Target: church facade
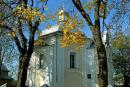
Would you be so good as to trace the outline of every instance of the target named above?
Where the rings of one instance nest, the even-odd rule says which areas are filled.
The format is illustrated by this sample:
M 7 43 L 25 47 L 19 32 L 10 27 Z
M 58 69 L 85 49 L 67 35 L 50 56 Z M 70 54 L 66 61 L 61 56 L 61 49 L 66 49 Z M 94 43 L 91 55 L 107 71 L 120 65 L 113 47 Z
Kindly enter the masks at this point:
M 90 38 L 85 38 L 87 39 L 87 43 L 84 46 L 84 47 L 78 50 L 75 49 L 71 47 L 62 48 L 60 42 L 60 41 L 62 34 L 61 29 L 61 25 L 55 25 L 48 29 L 43 30 L 42 35 L 42 36 L 44 40 L 44 45 L 40 46 L 35 46 L 34 49 L 28 70 L 28 78 L 26 84 L 30 87 L 99 87 L 98 84 L 98 78 L 97 76 L 99 72 L 98 71 L 98 60 L 95 46 L 94 45 L 93 40 Z M 107 53 L 108 67 L 108 80 L 109 85 L 113 85 L 112 80 L 112 75 L 113 71 L 112 69 L 111 52 L 108 46 L 106 46 Z M 103 38 L 104 42 L 106 41 L 106 35 L 107 35 L 105 31 Z

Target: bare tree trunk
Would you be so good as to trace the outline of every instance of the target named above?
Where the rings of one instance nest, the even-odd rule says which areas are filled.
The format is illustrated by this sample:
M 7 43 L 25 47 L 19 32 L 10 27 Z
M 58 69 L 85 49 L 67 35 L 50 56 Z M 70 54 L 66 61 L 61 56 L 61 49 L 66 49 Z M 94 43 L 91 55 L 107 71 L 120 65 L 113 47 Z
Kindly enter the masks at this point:
M 22 54 L 19 58 L 20 59 L 19 64 L 18 77 L 17 87 L 25 87 L 25 84 L 27 76 L 27 71 L 26 73 L 27 69 L 26 67 L 25 69 L 25 65 L 24 62 L 25 64 L 26 55 Z M 24 59 L 24 60 L 23 61 L 23 59 Z
M 27 58 L 27 56 L 26 55 L 22 55 L 21 57 L 20 55 L 20 59 L 21 59 L 19 64 L 19 68 L 18 77 L 17 87 L 27 87 L 25 85 L 27 77 L 27 72 L 29 64 L 30 58 L 32 57 Z
M 28 50 L 26 47 L 28 46 L 25 46 L 24 51 L 23 49 L 20 53 L 19 64 L 19 71 L 18 76 L 19 74 L 18 78 L 18 82 L 17 87 L 25 87 L 25 85 L 27 77 L 27 72 L 28 68 L 32 53 L 33 53 L 34 43 L 34 38 L 36 30 L 38 26 L 38 25 L 37 23 L 36 27 L 30 29 L 32 29 L 30 32 L 29 40 L 28 45 L 29 43 Z
M 95 20 L 94 18 L 94 24 L 92 21 L 89 15 L 90 14 L 87 14 L 82 5 L 80 1 L 81 0 L 72 0 L 72 1 L 74 5 L 81 14 L 86 21 L 89 27 L 92 32 L 94 40 L 94 42 L 96 46 L 98 58 L 99 64 L 99 76 L 98 74 L 99 82 L 99 87 L 107 87 L 108 83 L 108 78 L 107 63 L 107 57 L 105 47 L 102 41 L 100 29 L 100 5 L 102 1 L 103 0 L 97 0 L 95 1 L 94 16 Z
M 18 79 L 17 87 L 27 87 L 25 86 L 27 75 L 27 69 L 25 68 L 19 68 Z
M 127 68 L 128 68 L 126 64 L 123 66 L 123 71 L 122 72 L 124 79 L 124 87 L 128 87 L 128 85 L 129 79 L 128 81 L 129 77 L 128 79 L 128 73 L 127 75 L 128 71 Z
M 98 73 L 99 85 L 101 87 L 107 87 L 108 83 L 108 78 L 107 80 L 108 75 L 107 66 L 107 59 L 105 47 L 103 43 L 102 42 L 101 35 L 99 34 L 94 34 L 94 37 L 93 35 L 95 43 L 97 50 L 99 65 L 99 75 Z
M 128 87 L 128 76 L 126 75 L 124 75 L 124 87 Z

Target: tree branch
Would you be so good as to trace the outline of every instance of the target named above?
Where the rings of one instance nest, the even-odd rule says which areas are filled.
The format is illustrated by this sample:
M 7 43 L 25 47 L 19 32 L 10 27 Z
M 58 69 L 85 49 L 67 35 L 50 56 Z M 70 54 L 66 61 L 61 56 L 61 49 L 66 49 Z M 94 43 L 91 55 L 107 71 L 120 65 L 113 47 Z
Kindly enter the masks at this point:
M 48 1 L 49 0 L 46 0 L 45 5 L 46 6 Z
M 27 58 L 30 58 L 33 51 L 33 47 L 34 47 L 34 36 L 35 36 L 35 32 L 34 29 L 30 30 L 30 36 L 29 35 L 28 50 L 27 50 Z M 28 60 L 28 59 L 27 60 Z
M 0 4 L 2 4 L 12 9 L 12 8 L 9 4 L 2 0 L 1 2 L 0 0 Z
M 27 6 L 28 2 L 28 0 L 23 0 L 24 5 Z
M 34 5 L 33 1 L 34 0 L 31 0 L 31 7 L 33 7 L 33 3 Z
M 91 29 L 93 29 L 90 27 L 93 27 L 93 24 L 90 18 L 90 17 L 85 11 L 80 1 L 81 0 L 72 0 L 73 3 L 78 10 L 85 19 Z
M 32 27 L 32 25 L 29 21 L 30 30 L 29 28 L 30 32 L 29 40 L 28 45 L 29 43 L 27 53 L 27 58 L 29 58 L 30 58 L 33 51 L 34 43 L 34 39 L 35 33 L 38 28 L 40 17 L 35 23 Z M 28 60 L 29 59 L 27 59 L 27 60 Z
M 94 15 L 95 19 L 95 26 L 98 27 L 99 27 L 98 29 L 100 29 L 100 15 L 99 13 L 100 11 L 100 7 L 101 1 L 99 0 L 97 0 L 95 4 L 96 4 L 95 7 Z
M 12 36 L 14 40 L 19 51 L 20 52 L 22 52 L 23 49 L 22 48 L 19 40 L 17 36 Z M 0 27 L 4 28 L 10 31 L 11 32 L 13 32 L 13 29 L 8 26 L 4 25 L 0 25 Z
M 19 29 L 18 30 L 20 37 L 22 45 L 22 47 L 25 51 L 27 49 L 26 42 L 27 44 L 27 39 L 23 33 L 22 28 L 21 22 L 19 20 Z
M 35 26 L 34 24 L 33 28 L 35 32 L 38 28 L 40 21 L 40 17 L 35 23 Z

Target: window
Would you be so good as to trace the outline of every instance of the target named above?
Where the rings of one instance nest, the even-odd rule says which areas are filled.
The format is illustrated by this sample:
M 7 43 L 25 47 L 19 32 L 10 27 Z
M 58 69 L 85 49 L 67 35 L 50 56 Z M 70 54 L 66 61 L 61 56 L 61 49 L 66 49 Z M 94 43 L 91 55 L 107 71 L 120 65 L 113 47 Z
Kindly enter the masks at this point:
M 43 68 L 43 62 L 44 54 L 40 54 L 39 61 L 39 68 Z
M 72 52 L 70 54 L 70 68 L 75 68 L 75 59 L 76 53 Z
M 87 78 L 90 79 L 91 79 L 91 74 L 87 74 Z

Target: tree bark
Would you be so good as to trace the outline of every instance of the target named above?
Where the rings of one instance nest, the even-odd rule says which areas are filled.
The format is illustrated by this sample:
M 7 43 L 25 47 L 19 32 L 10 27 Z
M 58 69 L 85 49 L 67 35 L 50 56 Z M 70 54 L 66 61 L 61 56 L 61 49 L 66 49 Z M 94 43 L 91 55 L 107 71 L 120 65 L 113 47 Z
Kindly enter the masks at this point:
M 19 67 L 18 78 L 17 87 L 26 87 L 25 83 L 26 83 L 27 76 L 27 72 L 29 64 L 29 63 L 31 56 L 29 57 L 27 57 L 27 54 L 22 54 L 21 52 L 21 56 L 18 58 L 20 59 L 19 63 Z M 32 54 L 31 51 L 30 54 Z
M 107 87 L 108 83 L 108 78 L 107 63 L 107 59 L 106 50 L 104 44 L 103 45 L 100 29 L 100 13 L 99 15 L 100 9 L 99 10 L 100 6 L 102 0 L 96 0 L 95 2 L 94 17 L 95 21 L 94 19 L 94 24 L 93 24 L 91 19 L 90 18 L 89 14 L 87 14 L 82 5 L 80 1 L 81 0 L 72 0 L 72 1 L 74 5 L 86 21 L 89 27 L 92 32 L 94 40 L 94 42 L 96 46 L 98 58 L 99 64 L 99 72 L 98 76 L 99 80 L 99 87 Z
M 18 72 L 19 70 L 18 74 L 18 78 L 17 87 L 26 87 L 25 83 L 26 84 L 27 77 L 27 73 L 29 64 L 33 50 L 33 45 L 32 47 L 32 51 L 29 51 L 27 55 L 27 53 L 25 54 L 21 53 L 20 55 L 22 55 L 18 58 L 20 59 L 19 64 L 19 69 Z
M 124 87 L 128 87 L 128 76 L 126 75 L 124 75 Z
M 103 43 L 102 44 L 101 34 L 94 34 L 93 37 L 94 37 L 94 41 L 96 46 L 98 58 L 99 64 L 99 72 L 98 76 L 99 84 L 100 87 L 107 87 L 108 83 L 108 77 L 107 64 L 107 59 L 105 47 Z
M 27 72 L 28 68 L 32 53 L 33 53 L 34 43 L 34 38 L 36 30 L 39 24 L 36 25 L 36 26 L 29 28 L 31 29 L 30 32 L 29 40 L 28 45 L 29 45 L 27 50 L 27 48 L 25 48 L 20 52 L 20 56 L 19 61 L 20 59 L 19 63 L 19 67 L 18 78 L 18 82 L 17 87 L 27 87 L 25 85 L 27 77 Z M 27 47 L 26 45 L 25 47 Z
M 18 34 L 16 34 L 12 36 L 15 42 L 20 54 L 19 59 L 19 63 L 18 78 L 17 87 L 25 87 L 25 85 L 27 77 L 27 72 L 31 56 L 33 52 L 34 44 L 34 38 L 37 28 L 38 30 L 39 23 L 40 17 L 33 25 L 32 21 L 28 21 L 29 27 L 28 25 L 29 29 L 28 29 L 30 36 L 29 34 L 29 39 L 27 40 L 28 35 L 27 37 L 25 36 L 23 30 L 22 31 L 23 27 L 22 21 L 21 23 L 18 19 L 19 22 L 18 29 Z M 28 0 L 18 0 L 19 4 L 19 5 L 23 5 L 25 10 L 26 9 L 27 9 L 28 4 Z M 0 25 L 2 27 L 9 30 L 10 32 L 14 32 L 13 31 L 12 27 L 10 27 L 7 25 Z M 32 0 L 32 4 L 33 2 L 33 0 Z
M 128 73 L 127 67 L 128 68 L 126 64 L 123 64 L 123 68 L 122 72 L 124 79 L 124 87 L 128 87 L 129 82 L 128 78 L 129 80 L 128 76 L 127 72 Z

